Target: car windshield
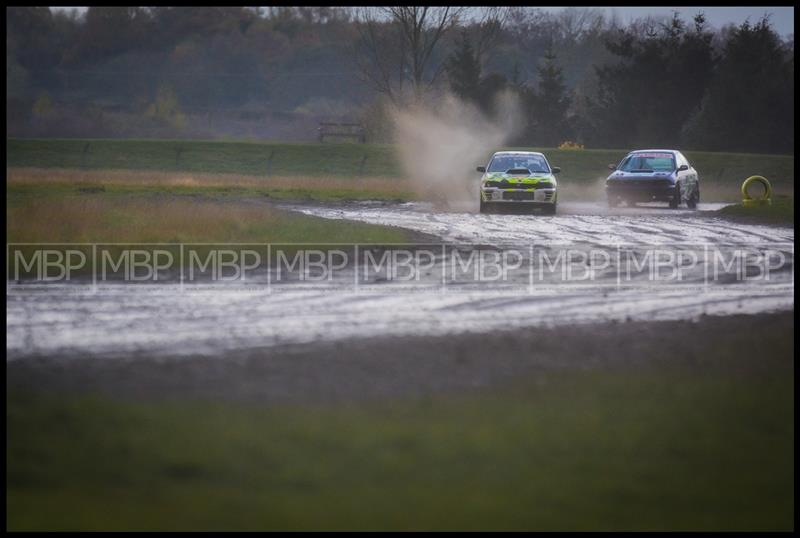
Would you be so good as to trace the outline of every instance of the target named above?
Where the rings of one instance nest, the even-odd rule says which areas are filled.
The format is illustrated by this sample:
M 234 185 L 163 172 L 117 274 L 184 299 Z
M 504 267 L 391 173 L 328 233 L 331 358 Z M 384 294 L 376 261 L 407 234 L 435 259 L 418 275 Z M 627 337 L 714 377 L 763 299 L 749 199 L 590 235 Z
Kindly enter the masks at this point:
M 539 155 L 505 155 L 495 156 L 490 163 L 487 172 L 505 172 L 512 169 L 526 168 L 533 173 L 542 173 L 546 174 L 550 172 L 549 166 L 543 156 Z
M 664 152 L 647 152 L 645 153 L 637 153 L 627 156 L 623 161 L 619 167 L 619 171 L 630 172 L 638 172 L 671 171 L 675 169 L 675 162 L 673 154 Z

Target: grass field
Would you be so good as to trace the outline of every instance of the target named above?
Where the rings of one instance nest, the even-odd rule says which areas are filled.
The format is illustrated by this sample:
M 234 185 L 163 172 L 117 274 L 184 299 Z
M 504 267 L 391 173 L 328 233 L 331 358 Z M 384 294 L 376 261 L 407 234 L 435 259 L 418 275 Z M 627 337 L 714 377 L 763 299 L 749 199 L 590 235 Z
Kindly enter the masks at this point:
M 237 198 L 213 199 L 161 194 L 118 196 L 93 193 L 84 195 L 55 196 L 12 201 L 7 208 L 7 240 L 18 243 L 57 242 L 202 243 L 250 243 L 282 242 L 302 243 L 311 241 L 330 242 L 400 243 L 409 241 L 409 234 L 402 229 L 343 220 L 334 221 L 287 211 Z
M 7 167 L 72 168 L 87 170 L 137 170 L 254 176 L 370 178 L 400 178 L 404 175 L 391 145 L 327 144 L 301 143 L 291 144 L 240 142 L 149 140 L 34 140 L 8 139 L 7 144 Z M 686 151 L 686 155 L 700 173 L 703 183 L 710 186 L 724 186 L 730 193 L 730 200 L 739 199 L 738 187 L 746 177 L 756 174 L 766 176 L 779 194 L 793 194 L 794 167 L 793 156 L 719 153 Z M 559 150 L 551 148 L 538 148 L 544 151 L 553 165 L 562 167 L 563 173 L 558 177 L 563 184 L 586 185 L 607 177 L 609 163 L 618 162 L 627 150 Z M 475 155 L 474 165 L 484 164 L 490 155 Z
M 72 170 L 12 169 L 7 174 L 6 200 L 7 216 L 6 238 L 8 242 L 127 242 L 136 243 L 159 242 L 183 243 L 200 242 L 345 242 L 389 243 L 409 241 L 409 233 L 402 229 L 341 220 L 322 219 L 282 210 L 263 202 L 273 199 L 350 199 L 359 197 L 397 199 L 403 196 L 401 183 L 390 184 L 383 180 L 356 179 L 352 180 L 309 178 L 294 178 L 296 185 L 276 178 L 263 181 L 247 176 L 199 175 L 190 177 L 164 173 L 118 171 L 110 172 L 87 172 Z
M 684 530 L 790 530 L 793 526 L 794 449 L 792 360 L 790 350 L 741 361 L 710 345 L 698 360 L 661 361 L 650 356 L 640 368 L 551 372 L 500 391 L 481 394 L 319 407 L 277 406 L 168 398 L 152 402 L 10 390 L 7 402 L 7 527 L 11 530 L 188 530 L 311 529 Z
M 721 215 L 759 223 L 789 225 L 794 225 L 794 205 L 793 198 L 783 195 L 778 195 L 772 198 L 771 205 L 760 205 L 748 207 L 741 204 L 732 205 L 722 208 L 717 212 Z
M 407 182 L 401 179 L 391 180 L 383 178 L 355 178 L 308 176 L 283 176 L 261 177 L 233 174 L 206 174 L 179 172 L 154 172 L 130 170 L 95 170 L 24 168 L 11 168 L 6 173 L 7 193 L 16 197 L 103 193 L 110 196 L 119 195 L 162 193 L 191 196 L 239 197 L 246 196 L 278 200 L 306 200 L 323 201 L 364 200 L 402 201 L 415 198 Z
M 749 352 L 754 335 L 734 330 L 714 337 L 698 329 L 680 355 L 655 345 L 630 368 L 566 369 L 520 379 L 514 385 L 477 393 L 333 405 L 271 405 L 170 395 L 150 401 L 83 393 L 45 393 L 33 387 L 7 386 L 7 529 L 12 530 L 488 529 L 525 530 L 792 530 L 794 513 L 794 386 L 791 330 L 767 325 L 753 332 L 766 341 L 759 352 Z M 350 200 L 363 199 L 403 200 L 413 198 L 388 146 L 152 141 L 7 141 L 7 242 L 63 241 L 68 242 L 410 242 L 408 232 L 393 228 L 293 214 L 262 203 L 270 199 Z M 794 209 L 784 192 L 793 192 L 793 156 L 688 154 L 705 179 L 738 197 L 740 180 L 757 172 L 770 178 L 778 201 L 761 217 L 782 219 Z M 546 151 L 552 163 L 565 169 L 561 181 L 592 184 L 624 151 Z M 575 342 L 572 358 L 592 357 L 595 353 L 626 354 L 625 346 L 597 350 L 594 339 Z
M 400 173 L 391 146 L 385 145 L 272 143 L 158 140 L 27 140 L 7 139 L 7 167 L 22 167 L 144 170 L 153 171 L 175 171 L 217 174 L 221 173 L 260 176 L 274 175 L 287 176 L 322 176 L 335 175 L 351 177 L 358 175 L 377 177 L 397 177 Z

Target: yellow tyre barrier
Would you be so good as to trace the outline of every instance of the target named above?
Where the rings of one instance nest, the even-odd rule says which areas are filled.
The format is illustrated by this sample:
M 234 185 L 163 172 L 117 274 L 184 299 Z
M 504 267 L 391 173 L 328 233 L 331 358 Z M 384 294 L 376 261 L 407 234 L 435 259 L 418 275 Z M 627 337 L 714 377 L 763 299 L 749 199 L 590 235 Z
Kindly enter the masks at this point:
M 762 176 L 750 176 L 742 184 L 741 190 L 743 197 L 742 203 L 744 206 L 771 205 L 772 187 L 768 180 Z M 764 193 L 762 197 L 758 199 L 752 198 L 748 192 L 748 188 L 754 183 L 761 183 L 764 187 Z

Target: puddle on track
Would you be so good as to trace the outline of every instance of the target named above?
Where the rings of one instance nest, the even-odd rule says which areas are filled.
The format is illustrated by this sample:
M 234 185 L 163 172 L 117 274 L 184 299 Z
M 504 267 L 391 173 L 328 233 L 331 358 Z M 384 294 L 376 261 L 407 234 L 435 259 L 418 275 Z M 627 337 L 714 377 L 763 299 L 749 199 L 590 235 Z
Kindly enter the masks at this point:
M 132 285 L 106 285 L 100 293 L 77 292 L 65 285 L 35 293 L 7 293 L 7 349 L 10 360 L 36 355 L 128 357 L 133 354 L 166 355 L 220 355 L 227 350 L 316 341 L 392 335 L 436 335 L 489 331 L 521 327 L 631 319 L 640 320 L 687 319 L 705 315 L 751 313 L 793 309 L 793 270 L 777 273 L 775 281 L 757 286 L 713 285 L 706 288 L 585 289 L 532 290 L 521 294 L 519 290 L 475 289 L 466 291 L 397 289 L 391 283 L 368 292 L 336 287 L 309 290 L 293 284 L 273 285 L 271 289 L 233 289 L 220 284 L 211 291 L 182 291 L 166 285 L 154 293 Z M 291 206 L 293 210 L 322 217 L 398 226 L 440 237 L 444 242 L 484 244 L 588 245 L 706 243 L 736 245 L 790 244 L 793 253 L 794 229 L 735 224 L 728 221 L 696 215 L 694 211 L 653 208 L 621 208 L 611 211 L 588 204 L 564 204 L 556 216 L 522 215 L 484 215 L 462 212 L 437 212 L 422 204 L 381 205 L 377 203 L 343 207 Z M 719 205 L 702 204 L 701 209 L 717 209 Z

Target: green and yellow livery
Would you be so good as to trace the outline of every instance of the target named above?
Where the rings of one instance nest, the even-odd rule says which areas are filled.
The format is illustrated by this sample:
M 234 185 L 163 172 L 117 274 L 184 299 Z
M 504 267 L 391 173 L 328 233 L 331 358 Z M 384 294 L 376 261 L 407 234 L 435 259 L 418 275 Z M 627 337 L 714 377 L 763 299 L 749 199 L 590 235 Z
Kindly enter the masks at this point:
M 554 175 L 560 172 L 559 167 L 551 167 L 543 153 L 516 151 L 503 151 L 494 153 L 487 166 L 479 166 L 476 170 L 483 173 L 480 188 L 480 208 L 481 214 L 500 205 L 510 205 L 539 208 L 546 214 L 555 214 L 557 206 L 557 182 Z

